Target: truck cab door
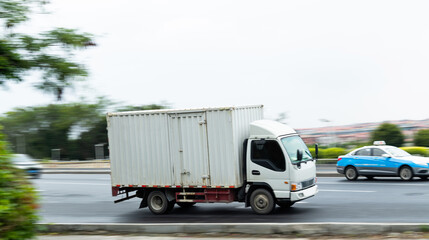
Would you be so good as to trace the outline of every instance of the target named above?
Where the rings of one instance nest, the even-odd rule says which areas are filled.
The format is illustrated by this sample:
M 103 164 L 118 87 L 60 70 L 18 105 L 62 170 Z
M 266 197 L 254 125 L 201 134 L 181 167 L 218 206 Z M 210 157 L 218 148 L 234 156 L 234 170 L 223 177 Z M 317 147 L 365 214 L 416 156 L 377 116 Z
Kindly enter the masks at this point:
M 267 184 L 273 189 L 276 198 L 290 198 L 290 194 L 289 173 L 282 148 L 277 140 L 259 140 L 255 139 L 251 140 L 249 139 L 247 154 L 247 181 L 249 182 Z

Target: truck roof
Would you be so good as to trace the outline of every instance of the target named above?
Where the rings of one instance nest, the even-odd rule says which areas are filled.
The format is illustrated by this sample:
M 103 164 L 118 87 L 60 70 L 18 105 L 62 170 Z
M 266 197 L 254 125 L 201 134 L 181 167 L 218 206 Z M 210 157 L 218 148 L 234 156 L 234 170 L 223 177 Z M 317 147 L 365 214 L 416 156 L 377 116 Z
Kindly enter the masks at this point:
M 296 131 L 292 128 L 284 124 L 280 123 L 276 121 L 268 120 L 258 120 L 251 123 L 250 124 L 250 137 L 253 138 L 276 138 L 283 135 L 294 134 L 296 134 Z
M 171 113 L 177 113 L 196 112 L 213 111 L 234 110 L 238 109 L 257 108 L 263 108 L 263 105 L 250 105 L 246 106 L 234 106 L 216 107 L 198 108 L 176 109 L 169 109 L 147 110 L 133 111 L 115 112 L 111 112 L 107 113 L 107 116 L 116 116 L 131 115 L 150 114 Z

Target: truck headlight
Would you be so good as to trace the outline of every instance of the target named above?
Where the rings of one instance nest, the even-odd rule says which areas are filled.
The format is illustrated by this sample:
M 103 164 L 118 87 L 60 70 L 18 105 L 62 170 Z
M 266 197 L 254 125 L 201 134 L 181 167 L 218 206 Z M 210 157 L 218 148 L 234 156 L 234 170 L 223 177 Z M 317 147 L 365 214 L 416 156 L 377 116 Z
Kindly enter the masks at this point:
M 302 183 L 292 183 L 291 186 L 291 191 L 297 191 L 302 189 Z

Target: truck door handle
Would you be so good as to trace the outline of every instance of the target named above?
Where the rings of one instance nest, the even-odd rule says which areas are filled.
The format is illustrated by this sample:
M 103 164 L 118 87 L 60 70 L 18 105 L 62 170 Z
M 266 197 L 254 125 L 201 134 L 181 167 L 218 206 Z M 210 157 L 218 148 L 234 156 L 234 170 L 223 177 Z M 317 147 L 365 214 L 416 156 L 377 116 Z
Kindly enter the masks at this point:
M 260 172 L 257 170 L 252 170 L 252 175 L 260 175 Z

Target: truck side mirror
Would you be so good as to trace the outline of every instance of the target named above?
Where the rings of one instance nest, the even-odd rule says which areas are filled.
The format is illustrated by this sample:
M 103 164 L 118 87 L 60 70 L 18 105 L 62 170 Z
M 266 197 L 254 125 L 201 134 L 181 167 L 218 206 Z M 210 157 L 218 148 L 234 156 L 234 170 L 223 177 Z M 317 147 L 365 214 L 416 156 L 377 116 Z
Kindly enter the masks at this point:
M 318 159 L 318 155 L 319 149 L 318 150 L 318 145 L 316 142 L 315 147 L 315 159 L 317 160 Z
M 301 161 L 303 156 L 303 154 L 302 150 L 297 149 L 297 161 Z

